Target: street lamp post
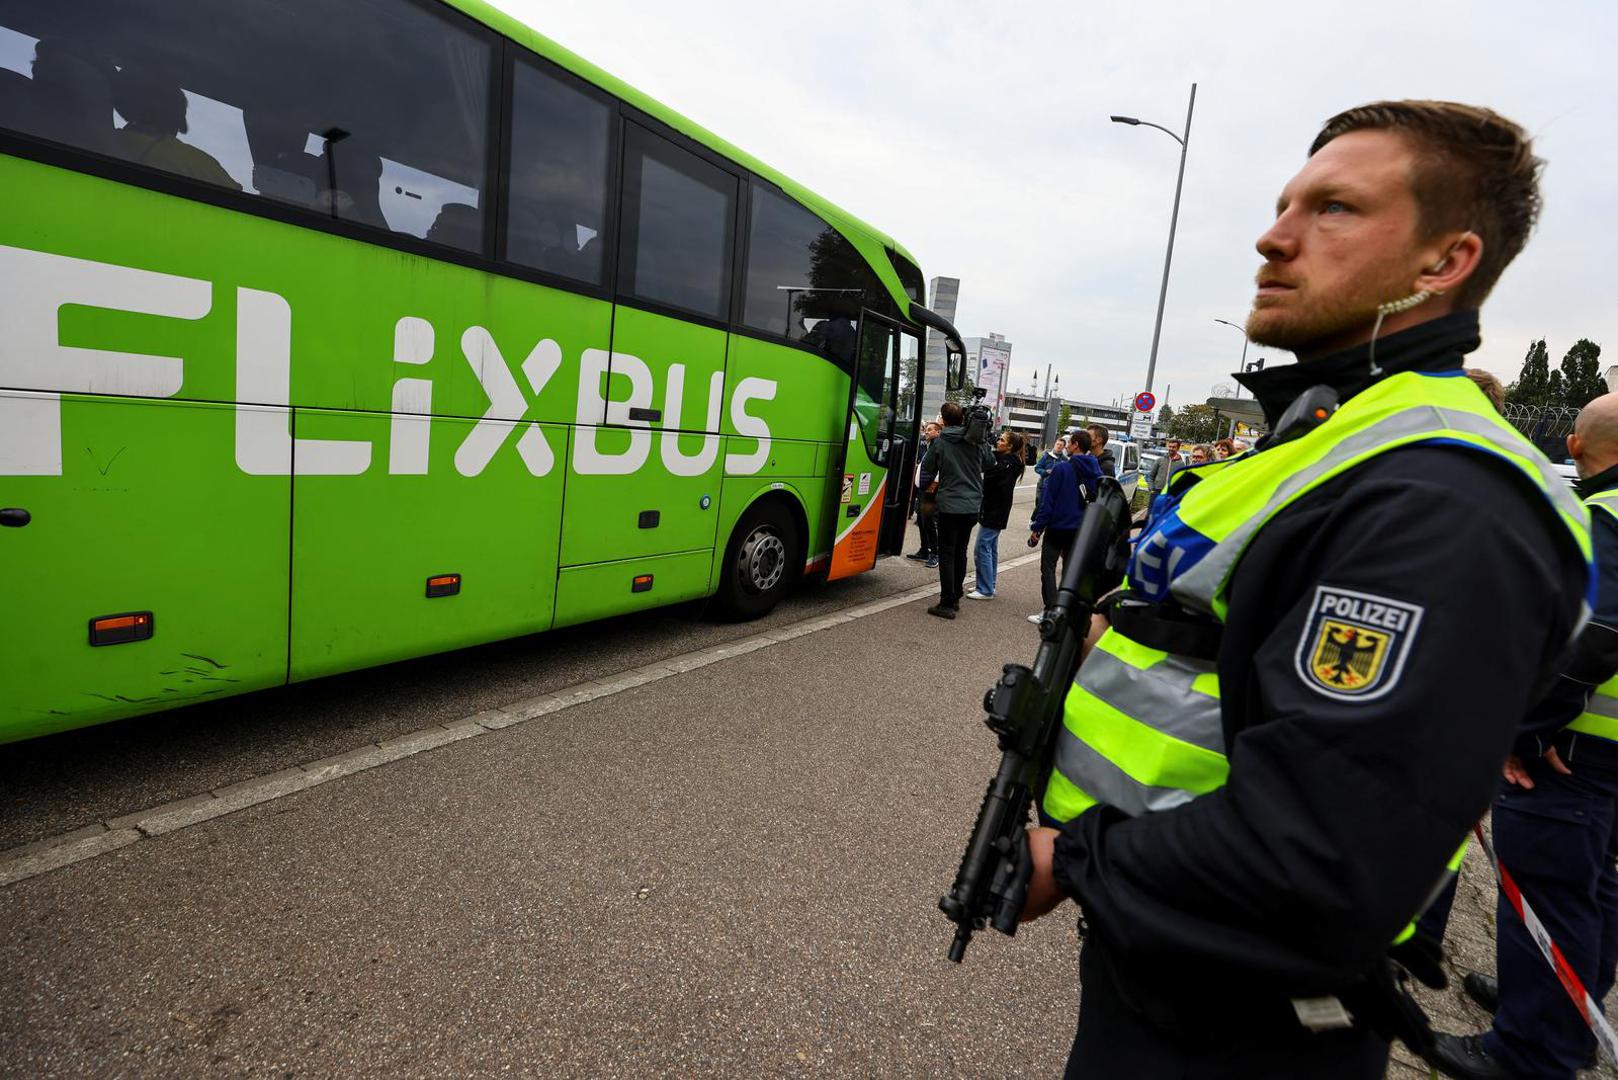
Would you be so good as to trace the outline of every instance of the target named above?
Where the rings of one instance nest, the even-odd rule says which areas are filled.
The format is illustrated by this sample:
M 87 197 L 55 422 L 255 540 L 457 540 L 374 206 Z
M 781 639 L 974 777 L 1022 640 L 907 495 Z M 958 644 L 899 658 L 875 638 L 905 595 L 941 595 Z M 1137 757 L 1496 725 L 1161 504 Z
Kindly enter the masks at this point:
M 1145 390 L 1150 391 L 1153 385 L 1160 334 L 1182 189 L 1185 164 L 1195 99 L 1196 86 L 1195 82 L 1191 86 L 1185 127 L 1183 137 L 1160 125 L 1133 117 L 1115 115 L 1110 117 L 1111 121 L 1135 126 L 1148 126 L 1161 130 L 1180 143 L 1182 148 L 1173 206 L 1170 229 L 1146 380 Z
M 1215 322 L 1238 329 L 1243 334 L 1244 340 L 1241 358 L 1239 365 L 1239 371 L 1243 372 L 1247 371 L 1245 357 L 1249 341 L 1245 328 L 1227 320 L 1215 318 Z M 1241 393 L 1241 385 L 1238 380 L 1235 393 L 1238 398 Z

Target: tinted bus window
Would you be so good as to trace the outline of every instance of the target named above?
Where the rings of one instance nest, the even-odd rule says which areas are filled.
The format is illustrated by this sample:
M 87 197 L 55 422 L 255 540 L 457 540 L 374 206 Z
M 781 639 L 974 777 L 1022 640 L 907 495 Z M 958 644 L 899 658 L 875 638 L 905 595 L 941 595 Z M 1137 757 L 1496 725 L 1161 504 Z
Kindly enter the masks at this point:
M 628 295 L 723 321 L 728 307 L 737 181 L 733 175 L 633 124 L 627 126 L 619 290 Z
M 852 327 L 863 307 L 879 304 L 879 285 L 864 260 L 849 242 L 826 222 L 779 191 L 761 184 L 753 185 L 742 324 L 753 329 L 818 346 L 846 365 L 852 363 Z
M 488 40 L 409 0 L 231 0 L 82 0 L 72 4 L 4 4 L 0 9 L 6 58 L 0 65 L 0 126 L 225 189 L 239 190 L 338 218 L 471 250 L 481 250 L 492 54 Z
M 608 198 L 609 153 L 614 112 L 610 106 L 532 64 L 519 62 L 515 70 L 512 112 L 510 207 L 507 229 L 507 257 L 513 262 L 590 284 L 602 284 L 605 270 L 604 248 Z
M 890 261 L 899 277 L 902 287 L 911 300 L 917 303 L 926 304 L 925 288 L 920 270 L 915 264 L 892 248 L 888 248 L 887 251 Z

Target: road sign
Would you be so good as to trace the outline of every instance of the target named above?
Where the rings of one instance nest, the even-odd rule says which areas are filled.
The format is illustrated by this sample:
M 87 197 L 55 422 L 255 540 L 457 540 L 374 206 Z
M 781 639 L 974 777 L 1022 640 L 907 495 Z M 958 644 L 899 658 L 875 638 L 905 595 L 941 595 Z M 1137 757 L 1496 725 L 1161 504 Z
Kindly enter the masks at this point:
M 1130 425 L 1130 434 L 1132 438 L 1139 439 L 1150 438 L 1153 422 L 1150 416 L 1142 415 L 1132 418 Z
M 1156 402 L 1155 395 L 1149 391 L 1143 391 L 1135 396 L 1134 401 L 1134 408 L 1138 411 L 1145 413 L 1149 413 L 1155 408 Z

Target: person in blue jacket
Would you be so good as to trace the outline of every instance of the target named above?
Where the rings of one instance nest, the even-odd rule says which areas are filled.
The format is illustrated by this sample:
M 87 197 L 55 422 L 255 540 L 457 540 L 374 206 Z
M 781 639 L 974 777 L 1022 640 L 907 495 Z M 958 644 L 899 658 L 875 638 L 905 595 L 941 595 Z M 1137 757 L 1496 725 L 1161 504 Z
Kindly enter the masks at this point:
M 1028 543 L 1030 547 L 1043 543 L 1041 554 L 1041 588 L 1044 607 L 1048 609 L 1054 604 L 1059 582 L 1056 573 L 1058 559 L 1065 575 L 1069 551 L 1082 521 L 1085 505 L 1096 497 L 1101 470 L 1092 453 L 1092 441 L 1087 431 L 1076 430 L 1068 438 L 1069 457 L 1056 463 L 1045 476 L 1038 495 Z M 1042 617 L 1043 612 L 1028 616 L 1028 621 L 1038 624 Z

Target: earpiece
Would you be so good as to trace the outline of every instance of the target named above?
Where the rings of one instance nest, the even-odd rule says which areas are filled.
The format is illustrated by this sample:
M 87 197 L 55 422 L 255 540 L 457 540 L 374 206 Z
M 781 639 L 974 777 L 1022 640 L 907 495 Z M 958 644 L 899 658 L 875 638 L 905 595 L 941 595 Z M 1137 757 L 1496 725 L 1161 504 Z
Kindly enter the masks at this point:
M 1380 325 L 1380 318 L 1385 316 L 1412 309 L 1434 295 L 1430 290 L 1421 290 L 1401 300 L 1384 303 L 1378 306 L 1377 311 L 1379 316 L 1378 329 Z
M 1435 264 L 1427 269 L 1426 273 L 1438 273 L 1442 271 L 1457 248 L 1467 237 L 1474 235 L 1469 229 L 1452 246 Z
M 1379 378 L 1384 372 L 1376 362 L 1375 355 L 1376 340 L 1384 319 L 1389 315 L 1410 310 L 1436 294 L 1428 290 L 1420 290 L 1400 300 L 1386 302 L 1378 305 L 1368 351 L 1369 374 Z

